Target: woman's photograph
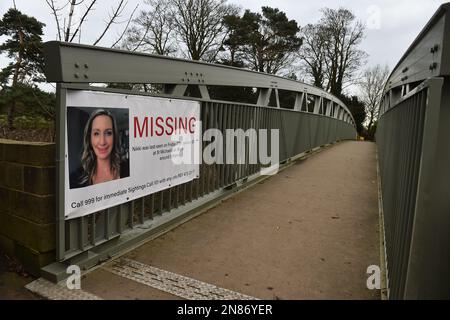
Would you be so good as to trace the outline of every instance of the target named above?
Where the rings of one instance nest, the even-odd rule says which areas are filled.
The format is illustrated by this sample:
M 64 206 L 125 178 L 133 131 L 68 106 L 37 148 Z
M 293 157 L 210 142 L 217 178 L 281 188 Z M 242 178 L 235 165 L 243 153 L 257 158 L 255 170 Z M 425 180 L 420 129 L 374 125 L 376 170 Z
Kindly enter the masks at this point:
M 93 108 L 69 108 L 74 110 L 69 110 L 72 116 L 68 115 L 68 134 L 70 134 L 69 145 L 69 162 L 70 176 L 70 189 L 85 187 L 115 180 L 129 176 L 128 143 L 125 149 L 121 141 L 128 142 L 128 128 L 124 128 L 125 122 L 128 127 L 128 117 L 123 115 L 123 109 L 95 109 L 89 115 L 86 111 Z M 70 122 L 76 118 L 81 119 L 88 117 L 82 133 L 82 146 L 74 146 L 77 137 L 81 133 L 72 125 L 77 122 L 74 120 L 71 126 Z M 126 119 L 119 128 L 114 112 L 118 114 L 120 120 Z M 75 161 L 76 159 L 75 154 L 80 155 L 78 164 Z

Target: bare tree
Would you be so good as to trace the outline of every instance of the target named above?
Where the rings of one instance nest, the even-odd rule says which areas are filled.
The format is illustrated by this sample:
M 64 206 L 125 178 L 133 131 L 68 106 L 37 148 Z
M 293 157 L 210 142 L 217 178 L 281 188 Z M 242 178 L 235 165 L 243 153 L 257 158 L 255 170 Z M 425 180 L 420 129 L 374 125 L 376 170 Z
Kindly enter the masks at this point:
M 55 19 L 57 27 L 57 38 L 60 42 L 62 40 L 60 22 L 60 13 L 68 3 L 62 7 L 57 7 L 53 0 L 45 0 L 47 4 L 50 8 L 52 10 L 52 14 Z
M 76 0 L 71 0 L 70 4 L 70 8 L 68 18 L 67 28 L 65 33 L 65 37 L 64 41 L 68 42 L 70 34 L 70 27 L 71 29 L 73 15 L 76 3 Z
M 104 36 L 111 26 L 116 23 L 116 20 L 122 15 L 124 8 L 125 10 L 124 0 L 120 0 L 120 1 L 116 8 L 114 9 L 113 7 L 111 15 L 110 13 L 109 15 L 109 19 L 106 21 L 106 25 L 102 33 L 93 44 L 93 45 L 97 45 Z
M 358 46 L 361 42 L 364 36 L 364 25 L 360 22 L 355 20 L 355 16 L 350 10 L 342 8 L 337 10 L 326 8 L 322 10 L 323 14 L 320 24 L 326 34 L 326 38 L 325 47 L 327 56 L 326 61 L 327 69 L 326 69 L 328 81 L 327 86 L 327 90 L 336 95 L 341 95 L 345 82 L 351 81 L 356 70 L 360 67 L 367 55 L 364 51 L 358 49 Z
M 81 28 L 83 24 L 87 19 L 88 16 L 94 11 L 97 0 L 92 0 L 88 3 L 85 3 L 86 0 L 71 0 L 60 7 L 55 0 L 45 0 L 50 9 L 53 16 L 56 22 L 57 30 L 57 39 L 60 41 L 73 42 L 76 38 L 77 34 L 81 40 Z M 111 13 L 109 13 L 108 17 L 105 21 L 105 26 L 98 37 L 93 43 L 93 45 L 97 45 L 103 38 L 110 28 L 115 24 L 128 22 L 122 35 L 120 38 L 122 37 L 128 27 L 134 13 L 135 9 L 128 19 L 124 21 L 119 21 L 128 3 L 123 0 L 119 0 L 115 7 L 111 8 Z M 84 9 L 83 13 L 78 21 L 73 21 L 74 11 L 82 10 L 84 5 Z M 63 11 L 67 5 L 70 5 L 68 14 L 64 15 Z
M 133 17 L 136 11 L 139 6 L 139 4 L 137 4 L 135 8 L 132 12 L 128 20 L 126 25 L 118 39 L 112 44 L 111 48 L 115 48 L 122 40 L 123 38 L 127 33 L 129 29 L 129 27 L 132 21 L 133 21 Z
M 361 91 L 362 99 L 365 105 L 366 112 L 368 124 L 367 127 L 369 134 L 373 131 L 373 124 L 377 121 L 379 114 L 379 106 L 382 96 L 385 85 L 390 73 L 389 69 L 387 65 L 383 67 L 379 65 L 366 69 L 363 74 L 363 78 L 359 85 Z
M 170 3 L 165 0 L 146 0 L 145 3 L 150 7 L 149 10 L 142 10 L 139 14 L 137 18 L 133 20 L 133 25 L 127 32 L 127 36 L 122 44 L 123 47 L 131 51 L 141 51 L 153 53 L 161 55 L 170 55 L 176 52 L 177 50 L 174 33 L 175 34 L 173 17 L 170 8 Z
M 318 24 L 309 24 L 301 29 L 301 33 L 303 41 L 303 44 L 299 52 L 299 57 L 304 63 L 303 68 L 307 76 L 311 77 L 314 85 L 320 88 L 324 88 L 325 84 L 326 60 L 326 56 L 325 45 L 327 41 L 325 32 L 322 26 Z
M 226 37 L 226 31 L 223 18 L 229 15 L 238 14 L 239 10 L 236 6 L 226 4 L 226 0 L 169 0 L 171 7 L 171 11 L 176 31 L 180 41 L 185 45 L 185 55 L 192 60 L 214 61 Z
M 81 33 L 81 27 L 87 16 L 91 11 L 93 7 L 96 2 L 96 0 L 92 0 L 91 2 L 86 8 L 82 17 L 79 22 L 75 31 L 70 39 L 71 40 L 65 40 L 71 42 L 72 42 L 77 34 Z M 67 32 L 66 37 L 70 35 Z M 80 37 L 78 38 L 81 38 L 81 34 Z
M 340 96 L 346 85 L 357 83 L 355 73 L 365 61 L 367 54 L 358 48 L 364 36 L 365 26 L 359 21 L 355 21 L 355 16 L 350 10 L 342 8 L 337 10 L 325 8 L 322 11 L 322 17 L 318 23 L 313 25 L 308 25 L 302 29 L 302 33 L 304 44 L 299 53 L 300 58 L 303 62 L 306 74 L 312 78 L 315 85 L 324 88 L 334 94 Z

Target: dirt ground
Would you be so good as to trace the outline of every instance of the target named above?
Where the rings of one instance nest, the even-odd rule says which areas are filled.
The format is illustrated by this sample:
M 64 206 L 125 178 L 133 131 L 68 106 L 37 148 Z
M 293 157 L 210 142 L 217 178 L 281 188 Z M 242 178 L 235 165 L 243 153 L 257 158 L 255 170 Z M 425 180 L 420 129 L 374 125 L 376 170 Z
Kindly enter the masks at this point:
M 380 299 L 379 292 L 366 289 L 367 266 L 379 264 L 378 204 L 377 199 L 376 148 L 375 143 L 350 141 L 331 147 L 305 160 L 300 161 L 278 174 L 240 193 L 205 213 L 158 238 L 128 253 L 126 257 L 147 264 L 261 299 Z M 82 289 L 109 299 L 174 299 L 178 298 L 112 274 L 100 268 L 88 274 L 82 279 Z
M 41 298 L 24 288 L 25 285 L 34 280 L 34 278 L 29 275 L 23 270 L 22 266 L 12 259 L 0 251 L 0 300 L 36 300 Z
M 0 126 L 0 138 L 5 139 L 34 142 L 54 142 L 54 129 L 19 129 L 9 130 L 5 127 Z

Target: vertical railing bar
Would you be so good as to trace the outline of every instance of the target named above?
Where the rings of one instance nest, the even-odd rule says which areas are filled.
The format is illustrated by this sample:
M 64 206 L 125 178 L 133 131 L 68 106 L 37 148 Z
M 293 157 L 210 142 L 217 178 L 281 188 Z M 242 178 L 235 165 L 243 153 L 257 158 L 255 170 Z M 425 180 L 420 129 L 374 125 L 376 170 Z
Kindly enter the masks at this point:
M 246 151 L 245 153 L 246 147 L 246 139 L 244 134 L 244 142 L 243 140 L 244 145 L 242 146 L 245 148 L 241 148 L 241 152 L 243 149 L 243 153 L 241 156 L 241 162 L 243 159 L 244 164 L 240 164 L 240 172 L 239 179 L 243 179 L 245 176 L 244 172 L 245 164 L 245 157 Z M 241 114 L 240 119 L 240 127 L 244 132 L 245 134 L 245 106 L 241 106 L 240 109 L 241 109 L 240 114 Z
M 204 189 L 203 195 L 205 195 L 209 194 L 210 190 L 209 186 L 210 184 L 210 165 L 206 164 L 205 163 L 204 170 L 205 168 L 204 183 L 203 185 Z M 206 126 L 206 130 L 207 130 L 212 127 L 211 126 L 211 115 L 213 111 L 212 110 L 212 103 L 207 103 L 207 108 L 206 123 L 205 121 Z M 205 143 L 204 147 L 205 147 L 207 143 Z
M 267 132 L 267 137 L 266 141 L 267 145 L 266 144 L 267 154 L 269 154 L 271 149 L 270 147 L 271 133 L 270 135 L 271 130 L 270 123 L 271 114 L 271 110 L 270 108 L 266 108 L 265 121 L 265 125 Z M 267 165 L 268 164 L 264 165 L 267 166 Z
M 66 236 L 66 248 L 64 249 L 69 252 L 78 249 L 78 242 L 76 243 L 74 243 L 74 236 L 77 236 L 78 234 L 73 235 L 74 231 L 73 233 L 74 228 L 73 225 L 75 223 L 75 219 L 72 219 L 67 221 L 66 222 L 65 232 Z
M 180 191 L 180 185 L 176 185 L 178 186 L 174 187 L 175 191 L 174 207 L 177 208 L 179 207 L 179 203 Z
M 95 246 L 96 242 L 96 217 L 97 213 L 95 212 L 91 214 L 91 244 Z
M 234 141 L 232 144 L 231 141 L 229 143 L 229 144 L 234 146 L 233 149 L 228 150 L 231 154 L 230 157 L 229 172 L 230 170 L 229 175 L 228 180 L 229 178 L 228 184 L 232 184 L 234 181 L 234 173 L 235 167 L 236 152 L 234 149 L 236 147 Z M 236 121 L 235 122 L 236 116 L 236 106 L 232 105 L 230 105 L 231 109 L 230 116 L 230 125 L 229 129 L 235 129 L 235 125 Z M 229 140 L 234 139 L 230 134 Z
M 212 189 L 213 191 L 217 190 L 217 182 L 219 181 L 218 176 L 219 178 L 219 165 L 216 160 L 214 162 L 213 166 L 214 176 L 212 183 Z M 219 113 L 220 113 L 219 109 L 219 105 L 218 103 L 214 103 L 214 116 L 213 120 L 214 125 L 214 129 L 219 130 Z M 216 158 L 217 160 L 217 149 L 216 152 Z
M 185 203 L 190 203 L 192 200 L 192 186 L 193 182 L 192 180 L 188 182 L 187 181 L 185 188 L 186 196 Z
M 248 177 L 250 174 L 250 166 L 249 161 L 250 163 L 250 159 L 249 155 L 250 155 L 251 144 L 255 142 L 249 139 L 248 145 L 246 145 L 246 149 L 245 150 L 246 154 L 245 167 L 244 173 L 245 177 Z M 256 130 L 255 128 L 251 128 L 250 115 L 250 107 L 246 105 L 245 109 L 246 131 L 251 129 L 255 129 Z
M 248 145 L 246 145 L 246 156 L 245 167 L 244 171 L 245 177 L 248 177 L 250 174 L 250 152 L 251 148 L 250 145 L 255 142 L 255 141 L 249 139 Z M 245 110 L 246 118 L 245 116 L 246 122 L 246 131 L 252 129 L 251 131 L 256 130 L 254 127 L 251 127 L 250 116 L 250 107 L 248 106 L 246 106 Z
M 83 251 L 85 247 L 84 236 L 84 220 L 85 220 L 84 216 L 81 216 L 79 219 L 79 231 L 78 229 L 79 235 L 79 249 Z
M 158 214 L 161 215 L 163 214 L 164 210 L 164 193 L 165 192 L 161 191 L 159 193 L 159 209 Z
M 267 117 L 268 136 L 267 141 L 267 149 L 268 155 L 271 151 L 271 146 L 272 144 L 271 137 L 270 133 L 273 128 L 272 126 L 273 124 L 273 110 L 272 108 L 268 108 L 267 111 L 268 112 Z M 269 166 L 268 164 L 267 166 Z M 281 146 L 281 143 L 280 144 Z
M 272 143 L 271 138 L 271 137 L 270 133 L 273 128 L 273 121 L 274 117 L 273 113 L 273 109 L 269 108 L 268 109 L 268 124 L 267 122 L 268 128 L 268 140 L 267 138 L 268 143 L 267 148 L 269 154 L 270 152 Z M 280 144 L 281 146 L 281 143 Z
M 223 187 L 226 185 L 225 181 L 226 171 L 226 135 L 227 113 L 228 108 L 227 104 L 223 104 L 222 107 L 222 128 L 221 130 L 223 138 L 222 145 L 223 155 L 222 153 L 223 161 L 221 172 L 221 185 L 219 186 Z
M 189 182 L 189 192 L 188 190 L 189 198 L 189 202 L 192 202 L 193 200 L 193 196 L 194 184 L 194 180 L 193 180 Z
M 107 209 L 102 212 L 102 213 L 105 217 L 104 221 L 105 225 L 105 232 L 104 237 L 105 235 L 106 240 L 109 240 L 111 235 L 110 220 L 110 208 Z
M 129 212 L 128 216 L 129 220 L 129 226 L 132 230 L 134 227 L 134 205 L 134 201 L 130 201 L 129 204 Z
M 172 206 L 171 202 L 172 200 L 172 189 L 173 188 L 169 187 L 170 188 L 165 191 L 166 192 L 168 196 L 167 199 L 167 212 L 171 212 Z
M 279 109 L 275 109 L 275 113 L 276 112 L 278 116 L 276 118 L 277 124 L 277 128 L 279 128 L 281 141 L 280 142 L 280 146 L 282 145 L 284 149 L 283 156 L 281 157 L 280 155 L 280 160 L 285 160 L 289 158 L 290 154 L 288 149 L 286 133 L 287 128 L 283 120 L 283 115 L 281 110 Z M 316 132 L 319 130 L 320 126 L 320 122 L 319 115 L 316 119 L 317 126 L 316 127 Z M 315 146 L 316 146 L 320 145 L 316 143 Z M 316 141 L 318 140 L 316 137 Z M 318 136 L 318 134 L 315 135 Z
M 56 188 L 55 192 L 56 206 L 56 254 L 57 260 L 61 261 L 65 259 L 66 249 L 66 237 L 65 230 L 66 226 L 65 211 L 65 151 L 66 111 L 66 89 L 62 88 L 61 83 L 56 83 L 56 132 L 57 130 L 56 138 L 57 140 L 55 145 L 56 153 L 56 182 L 55 180 Z
M 259 127 L 260 130 L 265 129 L 265 109 L 263 108 L 259 108 L 258 114 L 259 113 L 258 117 Z M 258 163 L 256 170 L 257 173 L 261 170 L 262 166 L 261 162 L 259 160 Z M 261 147 L 261 143 L 259 141 L 258 146 L 258 158 L 259 156 Z
M 154 215 L 154 212 L 155 208 L 154 203 L 155 193 L 154 193 L 150 195 L 150 214 L 149 218 L 152 219 L 153 219 Z
M 186 201 L 185 200 L 185 184 L 181 185 L 180 185 L 178 197 L 180 198 L 180 205 L 185 205 Z
M 204 190 L 204 195 L 205 195 L 209 194 L 210 190 L 211 169 L 211 165 L 207 164 L 205 164 L 205 171 Z M 209 102 L 207 105 L 208 111 L 206 119 L 206 130 L 210 129 L 212 125 L 211 124 L 211 119 L 213 112 L 212 108 L 213 104 L 214 103 Z M 208 144 L 206 143 L 205 143 L 204 147 Z
M 204 101 L 201 105 L 200 113 L 202 132 L 201 130 L 199 152 L 200 152 L 199 159 L 200 164 L 199 165 L 199 175 L 197 179 L 195 181 L 195 199 L 199 199 L 201 181 L 203 177 L 202 169 L 203 165 L 204 162 L 202 158 L 203 152 L 203 135 L 205 126 L 204 121 Z
M 117 229 L 119 234 L 122 234 L 123 230 L 123 226 L 122 222 L 123 218 L 122 211 L 122 204 L 118 205 L 118 214 Z
M 213 191 L 217 190 L 217 185 L 219 173 L 219 165 L 217 162 L 217 161 L 218 160 L 214 161 L 213 167 L 214 177 L 212 181 L 212 189 Z M 218 103 L 214 103 L 214 116 L 213 121 L 214 129 L 219 130 L 219 105 Z M 217 149 L 216 152 L 216 159 L 217 159 Z
M 211 164 L 207 164 L 209 165 L 206 165 L 207 170 L 206 189 L 206 194 L 209 194 L 211 191 L 211 181 L 213 177 L 213 165 Z M 214 107 L 214 103 L 208 103 L 208 109 L 209 111 L 208 116 L 208 120 L 207 129 L 209 129 L 213 127 Z
M 233 148 L 233 150 L 231 150 L 233 154 L 232 171 L 231 179 L 230 183 L 235 183 L 237 179 L 236 180 L 237 174 L 237 147 L 236 140 L 233 135 L 232 139 L 234 139 Z M 232 116 L 233 116 L 231 125 L 233 130 L 237 130 L 238 126 L 237 124 L 239 111 L 236 105 L 234 108 Z
M 202 196 L 205 195 L 205 183 L 207 172 L 206 165 L 202 160 L 201 171 L 201 176 L 200 174 L 201 179 L 200 190 L 200 194 L 198 195 Z M 203 114 L 203 118 L 202 116 L 203 121 L 202 124 L 203 128 L 202 132 L 205 132 L 207 129 L 208 113 L 209 115 L 208 103 L 203 103 L 202 106 Z M 202 154 L 206 144 L 203 140 L 202 147 Z
M 204 161 L 202 161 L 200 167 L 200 173 L 198 189 L 198 193 L 197 198 L 202 197 L 204 193 L 204 189 L 205 169 L 205 165 Z M 207 119 L 206 114 L 207 113 L 206 102 L 202 104 L 202 132 L 203 134 L 206 130 L 206 123 Z M 202 140 L 201 149 L 203 155 L 203 151 L 205 147 L 205 143 L 203 139 Z
M 260 141 L 259 134 L 262 127 L 261 126 L 261 113 L 262 109 L 257 107 L 253 107 L 254 109 L 254 122 L 256 125 L 258 137 L 256 147 L 255 149 L 257 161 L 253 166 L 252 174 L 254 174 L 258 171 L 259 165 L 259 157 Z
M 201 179 L 201 168 L 203 161 L 203 159 L 201 158 L 199 158 L 200 163 L 199 166 L 199 176 L 195 179 L 194 179 L 192 188 L 193 198 L 194 199 L 198 199 L 200 181 Z M 201 144 L 199 148 L 201 151 Z
M 228 186 L 229 184 L 230 166 L 227 162 L 228 153 L 227 144 L 230 144 L 227 140 L 227 135 L 226 133 L 229 126 L 230 117 L 231 107 L 229 104 L 226 104 L 226 112 L 224 116 L 225 117 L 224 132 L 224 151 L 225 149 L 224 156 L 224 186 Z
M 257 136 L 257 138 L 255 142 L 256 144 L 253 150 L 255 153 L 257 161 L 258 162 L 259 155 L 258 151 L 259 151 L 258 145 L 259 147 L 259 136 L 260 126 L 258 119 L 259 115 L 259 111 L 257 107 L 251 107 L 250 118 L 250 123 L 252 123 L 252 118 L 253 120 L 253 125 L 255 128 Z M 256 171 L 256 169 L 257 163 L 255 163 L 250 166 L 250 174 L 253 175 Z
M 141 197 L 140 199 L 141 201 L 141 205 L 140 222 L 142 224 L 144 224 L 145 220 L 145 197 Z
M 266 142 L 266 146 L 263 146 L 267 149 L 265 150 L 270 150 L 269 148 L 269 144 L 270 134 L 268 118 L 269 118 L 269 110 L 268 108 L 264 108 L 263 111 L 263 116 L 264 128 L 266 131 L 267 137 Z M 264 166 L 265 168 L 266 164 L 264 164 Z M 263 166 L 263 165 L 261 165 L 261 169 Z M 268 152 L 270 151 L 265 151 Z
M 258 119 L 259 117 L 259 111 L 257 107 L 252 107 L 251 116 L 250 120 L 254 119 L 253 120 L 253 122 L 257 133 L 257 137 L 256 144 L 254 148 L 254 150 L 256 158 L 257 161 L 251 167 L 251 174 L 254 174 L 256 171 L 257 164 L 259 160 L 259 152 L 258 154 L 259 148 L 259 140 L 260 124 Z
M 244 120 L 245 114 L 245 108 L 244 106 L 240 106 L 239 109 L 239 122 L 238 120 L 239 127 L 237 128 L 241 129 L 245 131 L 244 125 L 245 119 Z M 243 174 L 244 164 L 239 164 L 238 169 L 238 178 L 240 181 L 243 177 Z M 244 146 L 244 154 L 238 155 L 242 162 L 243 157 L 245 162 L 245 135 L 244 138 L 244 142 L 243 140 Z M 237 149 L 242 151 L 242 149 L 239 145 Z
M 184 182 L 184 186 L 183 190 L 185 198 L 184 203 L 184 205 L 190 202 L 191 201 L 190 198 L 190 185 L 192 182 L 193 181 L 189 181 L 185 183 Z
M 199 198 L 200 188 L 201 179 L 201 175 L 200 174 L 199 178 L 196 179 L 195 186 L 195 191 L 194 195 L 195 194 L 194 198 L 197 199 Z M 200 165 L 199 167 L 200 169 L 202 165 Z
M 230 145 L 233 145 L 233 149 L 230 148 L 231 155 L 230 170 L 230 175 L 229 179 L 230 179 L 229 183 L 231 184 L 235 182 L 235 172 L 236 166 L 235 168 L 236 159 L 235 142 L 234 140 L 232 144 L 230 141 Z M 236 122 L 237 108 L 233 104 L 232 109 L 232 113 L 229 115 L 231 116 L 230 121 L 230 129 L 236 129 Z M 230 136 L 230 140 L 234 139 L 234 138 L 231 134 Z
M 238 144 L 240 139 L 236 139 L 235 142 L 235 148 L 236 164 L 235 181 L 237 181 L 241 179 L 241 173 L 242 165 L 240 164 L 242 155 L 240 153 L 240 147 Z M 242 107 L 237 106 L 236 114 L 235 129 L 242 129 Z
M 260 130 L 265 129 L 265 111 L 262 107 L 261 109 L 260 107 L 259 112 L 258 120 L 259 124 L 259 128 Z M 261 143 L 262 142 L 258 141 L 258 151 L 257 149 L 258 155 L 258 163 L 256 171 L 258 171 L 257 172 L 261 170 L 262 166 L 261 162 L 259 158 L 260 150 L 262 147 L 261 148 Z
M 223 133 L 223 114 L 224 109 L 223 108 L 223 104 L 219 104 L 221 105 L 218 105 L 218 116 L 217 129 L 222 133 Z M 222 178 L 223 164 L 217 163 L 216 164 L 217 168 L 217 172 L 216 189 L 218 189 L 222 187 Z M 222 159 L 223 160 L 223 146 L 219 146 L 222 147 L 222 151 L 219 155 Z M 219 158 L 217 162 L 220 162 Z M 223 134 L 222 135 L 224 138 Z
M 209 194 L 211 191 L 211 181 L 213 178 L 213 173 L 214 175 L 213 168 L 213 164 L 209 164 L 205 167 L 207 167 L 207 173 L 208 171 L 206 183 L 207 194 Z M 213 128 L 214 106 L 214 102 L 213 104 L 212 102 L 208 104 L 209 108 L 208 121 L 207 129 L 209 129 Z
M 267 150 L 267 154 L 269 154 L 271 151 L 271 137 L 270 133 L 272 128 L 271 127 L 271 119 L 272 117 L 271 112 L 273 111 L 269 108 L 266 109 L 267 113 L 266 115 L 266 119 L 267 135 L 268 133 L 267 140 L 267 147 L 266 145 Z M 267 163 L 266 166 L 268 166 Z
M 231 169 L 230 165 L 227 160 L 229 150 L 227 149 L 227 145 L 229 145 L 229 141 L 227 141 L 227 135 L 226 133 L 227 129 L 230 129 L 231 116 L 231 112 L 232 106 L 229 104 L 227 104 L 227 111 L 225 123 L 225 132 L 224 137 L 225 137 L 224 141 L 225 147 L 224 145 L 225 153 L 225 163 L 226 163 L 225 167 L 224 178 L 225 184 L 226 186 L 230 185 L 230 178 L 231 172 L 230 174 Z

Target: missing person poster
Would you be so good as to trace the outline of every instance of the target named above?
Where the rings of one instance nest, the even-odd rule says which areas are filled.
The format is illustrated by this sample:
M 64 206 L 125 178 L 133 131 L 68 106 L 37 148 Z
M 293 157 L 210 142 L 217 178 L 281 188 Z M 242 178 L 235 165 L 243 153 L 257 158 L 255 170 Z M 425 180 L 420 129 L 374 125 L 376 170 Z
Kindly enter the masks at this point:
M 200 119 L 200 102 L 155 97 L 77 90 L 67 90 L 66 99 L 67 110 L 65 168 L 65 212 L 66 220 L 82 216 L 117 205 L 193 180 L 199 176 L 199 164 L 185 155 L 199 152 L 201 132 Z

